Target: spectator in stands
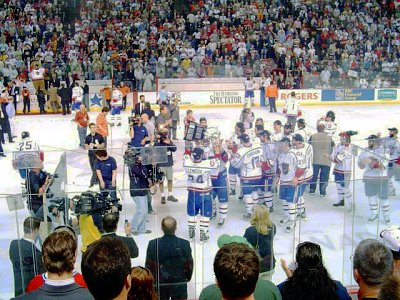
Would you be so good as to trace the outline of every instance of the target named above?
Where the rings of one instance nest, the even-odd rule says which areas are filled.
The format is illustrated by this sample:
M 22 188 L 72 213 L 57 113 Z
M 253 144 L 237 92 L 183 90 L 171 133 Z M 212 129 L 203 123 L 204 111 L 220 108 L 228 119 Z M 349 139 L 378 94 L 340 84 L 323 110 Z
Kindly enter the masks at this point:
M 44 270 L 42 262 L 42 253 L 36 248 L 35 242 L 39 234 L 40 220 L 32 217 L 28 217 L 24 220 L 23 229 L 24 234 L 22 239 L 11 241 L 9 252 L 9 256 L 13 267 L 14 279 L 14 288 L 15 296 L 22 295 L 28 284 L 36 275 L 41 274 Z
M 287 280 L 278 285 L 283 300 L 289 300 L 294 299 L 302 300 L 333 299 L 349 300 L 351 299 L 347 292 L 346 288 L 338 281 L 332 280 L 327 270 L 323 264 L 321 249 L 319 245 L 311 242 L 304 242 L 297 245 L 296 256 L 296 267 L 289 268 L 284 258 L 280 260 L 283 268 L 288 278 Z
M 328 185 L 329 181 L 330 168 L 331 164 L 330 156 L 334 145 L 332 138 L 325 133 L 325 126 L 322 124 L 317 124 L 317 133 L 313 134 L 310 138 L 309 142 L 312 147 L 313 151 L 313 176 L 311 180 L 310 185 L 309 193 L 314 194 L 316 189 L 318 178 L 319 176 L 319 189 L 320 197 L 326 197 L 326 189 Z
M 156 282 L 157 292 L 161 300 L 172 299 L 187 299 L 187 282 L 191 280 L 193 269 L 193 259 L 189 241 L 177 237 L 175 234 L 177 227 L 177 223 L 175 219 L 168 216 L 163 219 L 161 225 L 164 236 L 150 241 L 147 248 L 146 261 L 145 265 L 151 272 Z
M 381 237 L 385 245 L 391 250 L 394 260 L 394 267 L 395 269 L 400 271 L 400 227 L 398 226 L 392 226 L 380 232 L 380 237 Z
M 129 292 L 128 296 L 128 300 L 156 300 L 157 296 L 154 287 L 154 279 L 149 269 L 138 266 L 132 268 L 131 272 L 132 282 L 132 286 Z
M 393 272 L 393 257 L 389 249 L 382 243 L 373 239 L 365 239 L 359 243 L 355 250 L 353 257 L 353 276 L 359 287 L 358 296 L 359 299 L 376 299 L 380 290 L 382 282 L 385 276 Z
M 273 246 L 273 241 L 276 231 L 276 226 L 271 222 L 270 217 L 269 210 L 264 206 L 258 205 L 254 210 L 252 217 L 250 222 L 252 226 L 246 229 L 244 236 L 247 240 L 256 250 L 259 254 L 262 259 L 260 263 L 260 276 L 258 276 L 262 279 L 271 280 L 274 272 L 275 264 L 275 260 Z
M 278 289 L 273 283 L 259 279 L 259 259 L 255 251 L 245 244 L 234 242 L 222 246 L 217 253 L 214 260 L 214 271 L 217 283 L 209 286 L 202 290 L 199 299 L 204 300 L 237 299 L 265 299 L 270 299 L 277 300 L 281 299 L 280 293 Z
M 54 232 L 46 238 L 43 244 L 43 264 L 47 272 L 48 278 L 42 286 L 31 292 L 16 298 L 17 299 L 92 299 L 94 298 L 87 289 L 75 283 L 73 276 L 74 262 L 75 264 L 77 253 L 77 241 L 71 234 L 65 231 L 61 231 L 57 232 Z
M 130 256 L 131 258 L 135 258 L 139 256 L 139 251 L 137 246 L 134 240 L 131 236 L 131 225 L 128 223 L 124 225 L 124 228 L 126 236 L 127 237 L 119 236 L 116 233 L 118 225 L 119 218 L 119 214 L 117 213 L 108 213 L 102 218 L 104 232 L 102 236 L 102 238 L 109 237 L 117 238 L 123 241 L 127 246 L 129 250 Z
M 107 237 L 99 240 L 90 245 L 87 250 L 83 255 L 81 264 L 82 274 L 86 283 L 87 283 L 89 290 L 95 299 L 127 299 L 128 293 L 131 287 L 131 263 L 128 249 L 124 242 L 115 238 Z
M 107 147 L 107 138 L 109 134 L 108 131 L 108 123 L 106 117 L 109 112 L 109 110 L 107 107 L 103 107 L 101 113 L 97 116 L 96 121 L 96 133 L 100 134 L 103 137 L 104 141 L 104 147 Z
M 387 275 L 383 280 L 379 294 L 377 299 L 380 300 L 400 300 L 400 271 L 397 270 L 391 274 Z
M 30 292 L 36 290 L 42 286 L 49 277 L 49 276 L 48 272 L 38 275 L 31 280 L 26 288 L 25 292 Z M 53 232 L 66 232 L 70 234 L 75 240 L 76 242 L 77 238 L 77 237 L 75 232 L 73 228 L 67 225 L 61 225 L 57 227 L 56 227 Z M 76 284 L 77 284 L 82 287 L 87 288 L 87 286 L 85 282 L 84 281 L 83 277 L 79 272 L 75 271 L 73 271 L 73 278 Z

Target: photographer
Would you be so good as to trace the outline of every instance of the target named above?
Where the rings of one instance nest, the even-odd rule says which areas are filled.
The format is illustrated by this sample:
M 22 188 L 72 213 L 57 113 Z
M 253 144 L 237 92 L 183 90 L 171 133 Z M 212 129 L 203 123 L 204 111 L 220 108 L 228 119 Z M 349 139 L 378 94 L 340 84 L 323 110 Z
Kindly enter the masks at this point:
M 118 200 L 116 196 L 116 188 L 117 166 L 116 161 L 113 157 L 109 156 L 106 150 L 96 150 L 95 154 L 97 158 L 96 169 L 96 173 L 99 180 L 101 197 L 107 198 L 109 194 L 113 203 L 117 202 Z
M 157 167 L 159 167 L 161 172 L 164 173 L 168 183 L 168 194 L 165 190 L 164 194 L 164 184 L 162 180 L 160 183 L 160 191 L 162 195 L 161 200 L 161 204 L 166 204 L 166 200 L 174 202 L 179 201 L 172 195 L 173 181 L 173 154 L 177 149 L 176 145 L 171 141 L 168 135 L 168 131 L 165 127 L 164 129 L 160 130 L 155 144 L 156 147 L 167 147 L 167 162 L 157 164 Z
M 147 195 L 149 187 L 151 183 L 150 177 L 146 167 L 142 163 L 140 156 L 136 154 L 136 162 L 128 167 L 129 168 L 130 188 L 130 194 L 134 201 L 136 205 L 136 211 L 131 221 L 132 231 L 134 235 L 151 233 L 151 231 L 146 229 L 146 222 L 148 210 Z
M 135 116 L 130 119 L 130 132 L 131 142 L 128 144 L 132 147 L 139 148 L 139 147 L 143 147 L 146 143 L 146 142 L 150 140 L 148 134 L 146 127 L 141 123 L 141 117 L 139 116 Z

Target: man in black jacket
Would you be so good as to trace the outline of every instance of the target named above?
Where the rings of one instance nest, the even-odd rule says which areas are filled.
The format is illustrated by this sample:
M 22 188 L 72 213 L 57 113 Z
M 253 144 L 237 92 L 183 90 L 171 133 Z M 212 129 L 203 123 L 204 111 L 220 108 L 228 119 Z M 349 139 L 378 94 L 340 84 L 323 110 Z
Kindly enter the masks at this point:
M 61 83 L 61 87 L 58 92 L 59 97 L 60 95 L 63 112 L 63 115 L 70 114 L 70 103 L 72 95 L 71 91 L 69 88 L 65 87 L 65 83 Z
M 21 295 L 24 291 L 28 284 L 35 276 L 44 272 L 44 269 L 42 263 L 42 255 L 35 245 L 35 240 L 38 235 L 40 224 L 40 220 L 32 217 L 27 217 L 24 221 L 23 226 L 24 234 L 21 240 L 13 240 L 10 245 L 9 252 L 9 256 L 13 266 L 14 278 L 14 284 L 15 296 Z
M 146 230 L 146 222 L 148 211 L 147 195 L 149 187 L 151 182 L 147 168 L 142 164 L 141 159 L 138 154 L 136 157 L 136 164 L 129 166 L 130 188 L 130 194 L 134 201 L 136 205 L 136 212 L 131 221 L 132 231 L 133 235 L 143 234 L 147 234 L 151 233 L 151 230 Z
M 187 284 L 191 279 L 193 271 L 193 258 L 189 241 L 178 237 L 174 234 L 177 228 L 177 221 L 173 218 L 169 216 L 163 219 L 161 225 L 165 236 L 150 241 L 148 245 L 145 265 L 152 273 L 157 286 L 157 292 L 161 300 L 172 299 L 187 299 Z
M 119 218 L 119 214 L 117 213 L 107 213 L 103 218 L 103 226 L 104 232 L 101 238 L 110 237 L 116 238 L 123 241 L 127 246 L 129 250 L 130 256 L 131 258 L 135 258 L 138 257 L 139 251 L 137 245 L 134 240 L 131 236 L 131 225 L 127 222 L 124 227 L 125 231 L 126 237 L 120 236 L 116 234 Z

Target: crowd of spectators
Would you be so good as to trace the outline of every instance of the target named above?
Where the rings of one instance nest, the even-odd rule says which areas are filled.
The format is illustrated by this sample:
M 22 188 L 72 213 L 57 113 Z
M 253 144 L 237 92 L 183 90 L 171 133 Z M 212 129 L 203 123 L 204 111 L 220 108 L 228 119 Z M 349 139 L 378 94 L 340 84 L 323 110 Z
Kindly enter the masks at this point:
M 5 85 L 15 79 L 28 80 L 30 63 L 37 61 L 48 70 L 45 76 L 46 81 L 66 80 L 67 86 L 75 79 L 109 79 L 113 76 L 117 84 L 122 79 L 138 90 L 149 91 L 155 89 L 155 78 L 184 77 L 233 77 L 271 75 L 275 72 L 284 74 L 285 80 L 280 87 L 291 86 L 296 76 L 304 76 L 307 85 L 326 87 L 334 85 L 344 85 L 349 81 L 356 85 L 380 87 L 384 85 L 397 86 L 400 51 L 400 21 L 396 18 L 395 1 L 353 1 L 339 0 L 334 2 L 321 0 L 316 1 L 278 0 L 271 1 L 191 0 L 181 7 L 171 0 L 160 2 L 149 1 L 104 1 L 94 0 L 82 1 L 75 10 L 76 16 L 66 15 L 63 1 L 41 0 L 4 1 L 0 11 L 0 19 L 4 25 L 0 30 L 0 81 Z

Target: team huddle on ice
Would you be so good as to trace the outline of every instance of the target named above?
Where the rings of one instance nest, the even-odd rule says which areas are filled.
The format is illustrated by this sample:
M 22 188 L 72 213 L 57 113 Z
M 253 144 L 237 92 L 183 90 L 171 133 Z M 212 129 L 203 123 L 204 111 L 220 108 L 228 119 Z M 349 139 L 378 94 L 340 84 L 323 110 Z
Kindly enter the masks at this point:
M 330 111 L 317 122 L 317 133 L 313 134 L 303 118 L 296 119 L 302 115 L 297 103 L 288 99 L 284 109 L 288 122 L 284 125 L 278 120 L 274 121 L 272 131 L 265 130 L 263 119 L 257 118 L 253 127 L 254 115 L 247 107 L 242 112 L 240 122 L 236 123 L 233 135 L 223 142 L 221 138 L 215 138 L 215 133 L 207 129 L 205 140 L 195 141 L 193 147 L 186 147 L 183 166 L 187 175 L 188 193 L 187 211 L 189 216 L 189 237 L 194 238 L 196 230 L 196 217 L 200 213 L 200 241 L 208 240 L 209 220 L 217 216 L 216 201 L 218 197 L 218 225 L 223 226 L 228 212 L 228 199 L 239 191 L 239 200 L 243 200 L 246 210 L 243 218 L 247 220 L 251 218 L 255 205 L 264 205 L 269 208 L 270 212 L 274 211 L 274 194 L 278 194 L 283 206 L 283 216 L 279 223 L 286 227 L 286 232 L 292 232 L 298 219 L 306 219 L 304 192 L 309 185 L 309 194 L 315 194 L 318 178 L 320 196 L 325 197 L 330 173 L 319 166 L 318 159 L 326 159 L 333 163 L 333 172 L 337 190 L 338 201 L 333 205 L 337 207 L 344 206 L 349 210 L 353 209 L 352 195 L 349 188 L 353 165 L 353 157 L 357 155 L 355 147 L 351 144 L 351 136 L 356 135 L 355 131 L 336 132 L 337 128 L 334 111 Z M 400 144 L 397 138 L 397 128 L 390 128 L 388 137 L 382 138 L 377 135 L 371 135 L 367 138 L 368 144 L 366 148 L 362 148 L 356 160 L 358 167 L 363 170 L 363 180 L 371 214 L 367 222 L 375 222 L 378 217 L 378 205 L 380 204 L 384 221 L 390 223 L 390 210 L 389 197 L 394 190 L 391 178 L 400 176 Z M 333 140 L 337 136 L 340 141 L 335 144 Z M 203 126 L 207 128 L 206 122 Z

